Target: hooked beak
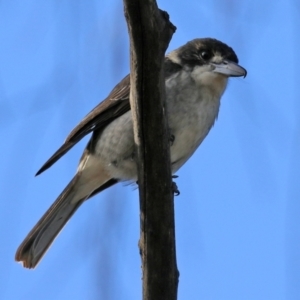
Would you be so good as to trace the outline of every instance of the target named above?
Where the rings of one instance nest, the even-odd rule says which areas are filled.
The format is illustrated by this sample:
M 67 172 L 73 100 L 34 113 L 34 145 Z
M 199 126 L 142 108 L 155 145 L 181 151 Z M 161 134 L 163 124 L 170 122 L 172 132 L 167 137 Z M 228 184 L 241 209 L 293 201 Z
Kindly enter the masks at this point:
M 239 77 L 243 76 L 245 78 L 247 74 L 247 73 L 246 69 L 245 69 L 239 65 L 231 61 L 225 60 L 218 64 L 216 63 L 212 63 L 210 64 L 214 67 L 213 72 L 219 73 L 231 77 Z

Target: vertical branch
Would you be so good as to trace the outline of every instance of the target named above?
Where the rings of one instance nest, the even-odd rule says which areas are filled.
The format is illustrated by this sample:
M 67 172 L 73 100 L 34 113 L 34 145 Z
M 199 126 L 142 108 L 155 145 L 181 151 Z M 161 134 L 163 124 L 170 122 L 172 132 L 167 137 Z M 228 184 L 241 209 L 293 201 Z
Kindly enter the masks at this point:
M 175 240 L 174 207 L 170 163 L 169 134 L 168 136 L 165 102 L 165 84 L 163 71 L 164 55 L 175 28 L 170 22 L 166 13 L 159 10 L 155 0 L 124 0 L 124 8 L 128 26 L 130 38 L 131 72 L 130 77 L 131 84 L 130 99 L 133 118 L 135 139 L 138 156 L 138 176 L 140 200 L 140 217 L 141 225 L 140 250 L 142 258 L 143 278 L 143 299 L 172 300 L 177 298 L 178 273 L 176 263 Z

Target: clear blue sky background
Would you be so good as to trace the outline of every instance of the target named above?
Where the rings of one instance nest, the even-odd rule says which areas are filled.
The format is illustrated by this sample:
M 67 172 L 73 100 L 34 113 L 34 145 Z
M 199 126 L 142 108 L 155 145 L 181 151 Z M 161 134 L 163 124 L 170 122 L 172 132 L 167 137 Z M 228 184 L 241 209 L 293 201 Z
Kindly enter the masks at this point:
M 83 205 L 59 236 L 35 271 L 24 269 L 14 261 L 15 250 L 31 228 L 55 199 L 73 175 L 87 139 L 81 142 L 48 171 L 35 179 L 33 175 L 61 144 L 68 133 L 94 106 L 104 99 L 116 83 L 129 72 L 129 54 L 128 37 L 121 0 L 71 0 L 59 1 L 5 0 L 0 2 L 0 131 L 1 141 L 0 170 L 0 299 L 18 299 L 95 299 L 130 300 L 141 299 L 141 278 L 140 259 L 137 245 L 139 237 L 139 212 L 137 191 L 131 186 L 118 185 L 104 192 Z M 173 49 L 196 37 L 216 37 L 234 48 L 242 64 L 248 71 L 247 79 L 232 79 L 223 98 L 218 121 L 198 151 L 179 172 L 177 181 L 181 194 L 176 200 L 177 259 L 180 272 L 179 299 L 232 300 L 300 299 L 300 137 L 299 38 L 300 2 L 296 0 L 263 1 L 259 0 L 170 1 L 160 0 L 159 7 L 168 11 L 177 29 L 169 48 Z

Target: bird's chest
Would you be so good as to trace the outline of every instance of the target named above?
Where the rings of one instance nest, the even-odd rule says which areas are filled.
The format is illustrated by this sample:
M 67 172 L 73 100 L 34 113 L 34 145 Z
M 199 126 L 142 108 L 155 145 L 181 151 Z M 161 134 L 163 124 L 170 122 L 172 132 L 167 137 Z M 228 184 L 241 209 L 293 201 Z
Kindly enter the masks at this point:
M 220 98 L 218 95 L 214 95 L 209 89 L 204 88 L 200 89 L 194 86 L 190 86 L 190 88 L 182 89 L 171 95 L 169 93 L 168 97 L 171 96 L 173 100 L 168 101 L 168 119 L 170 132 L 175 138 L 171 148 L 171 161 L 173 165 L 173 170 L 175 171 L 181 167 L 184 163 L 194 152 L 206 136 L 217 118 L 220 104 Z

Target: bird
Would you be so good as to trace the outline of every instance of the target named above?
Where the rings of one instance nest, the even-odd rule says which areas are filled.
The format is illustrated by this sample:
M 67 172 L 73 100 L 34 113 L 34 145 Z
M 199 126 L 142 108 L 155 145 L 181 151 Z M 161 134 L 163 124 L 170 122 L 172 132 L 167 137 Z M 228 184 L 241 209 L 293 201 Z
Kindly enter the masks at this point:
M 126 75 L 113 89 L 106 99 L 101 102 L 71 131 L 62 145 L 46 162 L 39 170 L 36 175 L 40 174 L 50 167 L 66 153 L 87 134 L 92 133 L 91 137 L 79 162 L 76 174 L 58 197 L 25 238 L 16 251 L 15 260 L 22 263 L 25 268 L 35 268 L 42 258 L 56 237 L 78 208 L 88 199 L 121 181 L 129 181 L 133 182 L 137 180 L 137 160 L 135 149 L 133 127 L 129 100 L 130 90 L 130 76 Z M 226 88 L 229 77 L 246 77 L 247 73 L 246 69 L 239 65 L 237 56 L 232 48 L 217 39 L 209 38 L 198 38 L 188 42 L 184 45 L 166 55 L 163 67 L 165 79 L 166 103 L 168 126 L 172 140 L 170 144 L 170 151 L 171 169 L 173 175 L 189 159 L 205 138 L 214 124 L 219 112 L 221 98 Z

